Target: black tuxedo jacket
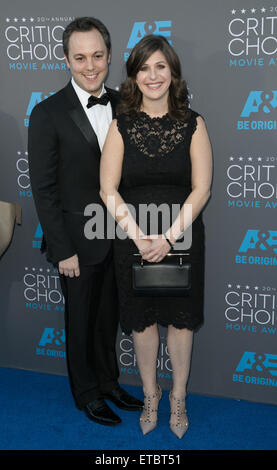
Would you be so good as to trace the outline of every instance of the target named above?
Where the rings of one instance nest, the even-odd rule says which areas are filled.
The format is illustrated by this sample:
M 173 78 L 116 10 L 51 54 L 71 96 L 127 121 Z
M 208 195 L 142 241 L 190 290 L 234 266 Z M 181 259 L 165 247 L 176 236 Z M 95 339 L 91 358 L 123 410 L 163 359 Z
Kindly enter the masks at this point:
M 84 227 L 89 218 L 84 216 L 84 210 L 87 205 L 92 203 L 101 205 L 106 219 L 107 213 L 99 194 L 100 187 L 99 174 L 101 153 L 96 135 L 70 82 L 65 88 L 35 106 L 31 114 L 29 124 L 28 141 L 29 168 L 31 184 L 35 205 L 44 235 L 48 260 L 55 263 L 70 257 L 77 253 L 81 263 L 89 265 L 101 262 L 107 254 L 112 242 L 106 238 L 88 240 L 84 234 Z M 110 96 L 114 118 L 116 106 L 119 101 L 119 93 L 109 88 L 105 87 Z

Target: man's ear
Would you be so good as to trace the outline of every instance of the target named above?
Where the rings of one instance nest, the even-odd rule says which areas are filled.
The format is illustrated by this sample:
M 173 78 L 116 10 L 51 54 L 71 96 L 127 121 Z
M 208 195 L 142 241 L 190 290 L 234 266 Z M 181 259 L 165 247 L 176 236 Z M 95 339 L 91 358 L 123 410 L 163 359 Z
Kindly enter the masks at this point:
M 67 56 L 65 54 L 64 56 L 66 63 L 67 67 L 70 68 L 70 64 Z

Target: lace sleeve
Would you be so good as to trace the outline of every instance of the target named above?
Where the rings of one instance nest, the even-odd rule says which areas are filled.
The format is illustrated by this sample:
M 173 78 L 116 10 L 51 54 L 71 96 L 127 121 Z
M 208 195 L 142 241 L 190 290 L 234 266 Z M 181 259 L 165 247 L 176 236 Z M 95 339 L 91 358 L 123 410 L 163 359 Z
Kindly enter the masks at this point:
M 126 135 L 126 115 L 122 114 L 119 114 L 117 117 L 117 127 L 123 139 L 123 141 Z
M 203 118 L 201 119 L 204 119 L 202 115 L 195 111 L 191 110 L 191 116 L 189 122 L 189 128 L 191 136 L 191 138 L 197 128 L 197 117 L 199 116 Z

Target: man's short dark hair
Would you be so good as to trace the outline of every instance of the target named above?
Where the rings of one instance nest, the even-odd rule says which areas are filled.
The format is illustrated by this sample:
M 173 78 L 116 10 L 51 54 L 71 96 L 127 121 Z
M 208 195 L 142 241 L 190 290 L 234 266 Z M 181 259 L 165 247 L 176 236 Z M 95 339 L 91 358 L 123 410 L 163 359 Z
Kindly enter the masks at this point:
M 109 32 L 104 24 L 99 20 L 95 18 L 91 17 L 80 17 L 77 18 L 69 24 L 68 24 L 63 33 L 63 48 L 65 56 L 68 58 L 69 50 L 69 38 L 73 32 L 87 32 L 96 29 L 99 31 L 102 36 L 108 51 L 110 53 L 111 45 L 111 41 Z

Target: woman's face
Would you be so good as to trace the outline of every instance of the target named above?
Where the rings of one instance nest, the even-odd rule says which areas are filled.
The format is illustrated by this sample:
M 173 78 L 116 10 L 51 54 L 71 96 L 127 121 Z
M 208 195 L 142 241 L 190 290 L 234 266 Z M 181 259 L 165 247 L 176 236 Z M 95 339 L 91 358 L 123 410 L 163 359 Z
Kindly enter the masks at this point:
M 171 71 L 168 63 L 163 53 L 159 49 L 148 58 L 141 68 L 137 74 L 136 78 L 136 82 L 142 94 L 144 99 L 155 100 L 161 100 L 168 97 L 170 82 L 171 84 Z

